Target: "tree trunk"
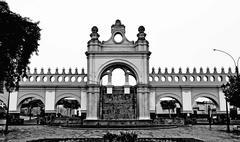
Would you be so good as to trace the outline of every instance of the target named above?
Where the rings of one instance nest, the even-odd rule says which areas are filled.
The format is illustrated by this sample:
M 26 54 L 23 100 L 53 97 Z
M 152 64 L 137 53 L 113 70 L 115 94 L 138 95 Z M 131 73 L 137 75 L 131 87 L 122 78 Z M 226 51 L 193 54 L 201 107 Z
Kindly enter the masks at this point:
M 30 106 L 29 113 L 29 120 L 31 120 L 31 112 L 32 108 Z
M 171 118 L 170 109 L 171 111 L 170 107 L 168 107 L 169 113 L 169 118 Z
M 169 118 L 171 118 L 170 109 L 168 109 L 169 111 Z
M 7 134 L 8 133 L 8 129 L 9 117 L 9 103 L 10 97 L 10 93 L 9 91 L 8 95 L 7 108 L 6 119 L 5 132 L 3 133 Z

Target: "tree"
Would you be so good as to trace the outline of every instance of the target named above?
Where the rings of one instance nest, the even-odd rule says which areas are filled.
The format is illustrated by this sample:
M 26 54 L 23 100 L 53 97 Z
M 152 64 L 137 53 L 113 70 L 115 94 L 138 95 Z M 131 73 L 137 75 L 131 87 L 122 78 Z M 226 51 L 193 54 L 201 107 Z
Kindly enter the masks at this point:
M 80 106 L 79 102 L 77 100 L 73 100 L 67 99 L 63 98 L 65 99 L 61 99 L 58 103 L 58 105 L 64 105 L 62 106 L 68 110 L 69 108 L 70 110 L 70 112 L 71 114 L 71 110 L 74 109 L 78 109 Z
M 8 102 L 9 100 L 9 96 L 12 91 L 18 90 L 19 86 L 19 82 L 21 78 L 27 76 L 28 64 L 30 63 L 29 59 L 33 53 L 38 53 L 38 40 L 40 40 L 40 29 L 38 26 L 39 22 L 32 22 L 29 18 L 23 17 L 11 11 L 10 10 L 7 3 L 3 1 L 0 1 L 0 93 L 3 93 L 4 86 L 8 93 Z M 5 133 L 7 133 L 8 129 L 8 118 L 9 108 L 7 108 L 6 120 Z M 9 106 L 9 103 L 6 104 Z
M 174 100 L 163 100 L 165 101 L 161 101 L 160 103 L 163 109 L 168 109 L 169 113 L 169 118 L 171 118 L 170 110 L 174 111 L 174 110 L 176 107 L 176 101 Z
M 44 108 L 44 105 L 41 100 L 37 99 L 32 100 L 32 97 L 30 100 L 25 103 L 23 103 L 21 107 L 23 108 L 27 108 L 28 109 L 29 119 L 31 120 L 32 113 L 32 109 L 38 107 L 39 107 L 41 111 L 41 108 Z
M 240 102 L 239 104 L 240 100 L 240 76 L 229 76 L 229 80 L 225 85 L 224 83 L 221 87 L 223 91 L 223 92 L 225 95 L 227 101 L 231 103 L 230 104 L 239 108 L 240 106 Z
M 20 78 L 27 76 L 28 64 L 30 63 L 29 59 L 33 53 L 38 53 L 38 41 L 40 38 L 40 29 L 38 26 L 39 22 L 32 22 L 29 18 L 23 17 L 9 10 L 8 4 L 4 1 L 0 1 L 0 58 L 0 92 L 3 93 L 4 85 L 8 93 L 18 89 L 19 85 Z

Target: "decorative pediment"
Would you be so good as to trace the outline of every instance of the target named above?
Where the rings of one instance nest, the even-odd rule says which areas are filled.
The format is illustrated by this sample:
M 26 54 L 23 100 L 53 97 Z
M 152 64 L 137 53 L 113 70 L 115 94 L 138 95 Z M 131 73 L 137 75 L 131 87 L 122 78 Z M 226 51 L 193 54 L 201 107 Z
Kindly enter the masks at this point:
M 109 46 L 113 47 L 118 46 L 125 47 L 123 46 L 130 47 L 134 47 L 134 41 L 130 41 L 126 38 L 125 33 L 125 27 L 121 22 L 120 20 L 116 20 L 115 25 L 114 23 L 111 27 L 111 34 L 112 34 L 109 40 L 105 41 L 102 42 L 102 46 L 105 47 L 109 47 Z

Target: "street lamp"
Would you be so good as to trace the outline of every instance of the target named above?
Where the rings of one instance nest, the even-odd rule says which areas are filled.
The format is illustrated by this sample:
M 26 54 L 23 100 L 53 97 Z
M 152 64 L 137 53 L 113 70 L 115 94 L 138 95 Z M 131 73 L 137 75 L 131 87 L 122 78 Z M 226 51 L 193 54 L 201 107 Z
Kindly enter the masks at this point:
M 216 51 L 221 52 L 229 56 L 229 58 L 230 56 L 233 61 L 234 62 L 236 75 L 239 76 L 238 64 L 239 64 L 240 57 L 238 57 L 237 61 L 228 53 L 224 51 L 217 49 L 213 49 L 213 51 Z
M 237 61 L 228 53 L 224 51 L 216 49 L 213 49 L 213 51 L 216 51 L 221 52 L 229 56 L 229 58 L 230 56 L 233 61 L 235 66 L 235 71 L 237 78 L 239 75 L 238 65 L 240 58 L 239 56 L 237 60 Z M 227 100 L 225 97 L 226 101 L 226 108 L 227 122 L 227 131 L 229 134 L 230 130 L 230 125 L 229 127 L 230 123 L 228 111 L 228 105 Z

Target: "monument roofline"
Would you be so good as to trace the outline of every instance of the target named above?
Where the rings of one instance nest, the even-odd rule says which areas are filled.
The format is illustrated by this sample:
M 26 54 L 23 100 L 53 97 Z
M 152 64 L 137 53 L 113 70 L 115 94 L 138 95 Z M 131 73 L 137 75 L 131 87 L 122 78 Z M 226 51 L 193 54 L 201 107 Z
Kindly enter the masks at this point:
M 105 41 L 99 41 L 99 39 L 97 39 L 101 36 L 98 33 L 98 28 L 95 26 L 92 27 L 92 32 L 90 35 L 91 39 L 88 42 L 88 51 L 86 52 L 95 51 L 99 52 L 108 51 L 114 52 L 125 51 L 149 51 L 148 46 L 149 48 L 149 44 L 148 41 L 144 38 L 146 37 L 145 28 L 142 26 L 141 25 L 138 29 L 139 33 L 137 35 L 138 38 L 136 42 L 128 40 L 125 34 L 125 27 L 121 22 L 120 20 L 116 20 L 114 24 L 111 27 L 111 35 L 109 39 Z

